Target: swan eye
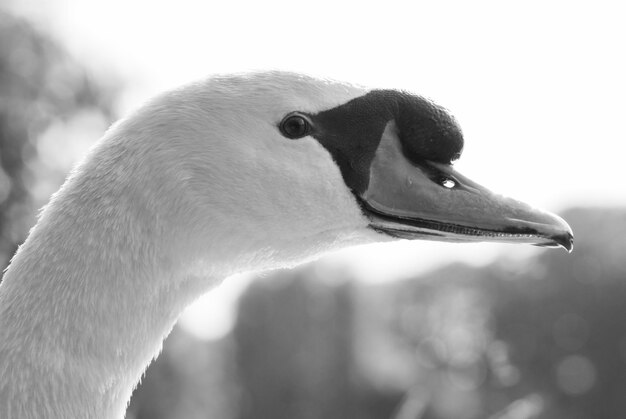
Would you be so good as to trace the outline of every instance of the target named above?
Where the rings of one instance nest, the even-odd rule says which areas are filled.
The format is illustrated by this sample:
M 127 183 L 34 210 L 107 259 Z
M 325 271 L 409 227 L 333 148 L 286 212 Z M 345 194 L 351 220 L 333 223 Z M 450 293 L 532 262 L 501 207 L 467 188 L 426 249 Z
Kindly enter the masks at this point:
M 280 124 L 279 128 L 282 134 L 286 137 L 292 139 L 296 139 L 301 138 L 307 135 L 311 132 L 311 125 L 308 119 L 304 116 L 300 114 L 296 113 L 291 113 L 284 118 Z

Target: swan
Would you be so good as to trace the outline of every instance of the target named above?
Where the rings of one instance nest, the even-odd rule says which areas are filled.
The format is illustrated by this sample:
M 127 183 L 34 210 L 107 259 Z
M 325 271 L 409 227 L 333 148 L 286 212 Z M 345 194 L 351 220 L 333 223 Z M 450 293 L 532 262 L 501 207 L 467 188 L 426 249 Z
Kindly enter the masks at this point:
M 422 97 L 401 91 L 372 89 L 285 72 L 275 71 L 217 76 L 160 95 L 111 127 L 76 168 L 42 211 L 34 228 L 13 258 L 0 286 L 0 419 L 123 418 L 131 393 L 186 305 L 234 273 L 290 267 L 345 246 L 402 238 L 454 241 L 495 241 L 572 248 L 573 236 L 568 224 L 557 216 L 491 192 L 455 171 L 451 163 L 461 155 L 464 139 L 456 120 L 443 108 Z

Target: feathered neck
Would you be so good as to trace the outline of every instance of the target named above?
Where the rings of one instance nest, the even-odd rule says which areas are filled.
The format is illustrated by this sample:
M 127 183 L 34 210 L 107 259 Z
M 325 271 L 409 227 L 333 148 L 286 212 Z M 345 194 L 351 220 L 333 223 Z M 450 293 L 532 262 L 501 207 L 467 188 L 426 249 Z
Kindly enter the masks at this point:
M 44 210 L 37 224 L 12 261 L 0 285 L 0 419 L 122 418 L 133 389 L 147 365 L 159 353 L 162 343 L 185 306 L 229 275 L 245 271 L 289 267 L 329 250 L 372 241 L 373 232 L 357 232 L 361 221 L 335 222 L 327 213 L 311 217 L 305 212 L 290 226 L 272 210 L 269 215 L 256 213 L 244 202 L 234 200 L 226 186 L 214 181 L 215 175 L 203 173 L 200 192 L 197 185 L 198 173 L 187 172 L 184 165 L 172 166 L 173 152 L 186 152 L 184 148 L 165 147 L 149 138 L 153 134 L 143 125 L 128 124 L 113 129 L 74 172 Z M 284 202 L 267 202 L 266 207 L 294 205 L 291 195 L 279 195 Z M 333 184 L 320 183 L 335 195 Z M 323 211 L 332 212 L 338 209 L 321 207 Z
M 120 190 L 115 176 L 105 176 L 100 180 L 78 175 L 71 179 L 43 213 L 39 222 L 13 260 L 0 288 L 0 418 L 123 418 L 127 402 L 146 365 L 158 354 L 163 338 L 168 334 L 180 312 L 198 292 L 190 281 L 184 281 L 167 240 L 176 241 L 161 223 L 159 214 L 151 210 L 146 195 Z
M 197 239 L 202 236 L 194 232 L 194 217 L 189 215 L 190 203 L 178 192 L 182 184 L 166 170 L 154 170 L 156 156 L 148 165 L 145 160 L 146 148 L 153 147 L 144 141 L 129 141 L 127 131 L 113 131 L 74 172 L 44 210 L 36 226 L 13 259 L 0 285 L 0 419 L 122 418 L 132 391 L 145 368 L 160 350 L 163 340 L 184 308 L 216 282 L 210 278 L 222 278 L 231 272 L 198 256 L 211 253 Z

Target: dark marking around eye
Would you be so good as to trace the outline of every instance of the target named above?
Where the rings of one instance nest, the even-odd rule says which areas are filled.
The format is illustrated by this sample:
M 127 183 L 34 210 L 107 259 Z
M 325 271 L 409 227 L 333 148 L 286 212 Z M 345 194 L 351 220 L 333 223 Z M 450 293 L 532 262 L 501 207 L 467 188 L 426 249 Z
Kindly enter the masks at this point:
M 408 159 L 415 163 L 430 161 L 448 164 L 460 156 L 463 146 L 463 137 L 460 128 L 455 120 L 445 109 L 422 97 L 395 90 L 373 90 L 365 95 L 354 99 L 340 106 L 309 116 L 315 128 L 311 134 L 331 153 L 339 166 L 346 183 L 354 192 L 361 193 L 367 188 L 369 181 L 369 169 L 385 127 L 391 121 L 395 121 L 398 136 L 402 145 L 403 152 Z

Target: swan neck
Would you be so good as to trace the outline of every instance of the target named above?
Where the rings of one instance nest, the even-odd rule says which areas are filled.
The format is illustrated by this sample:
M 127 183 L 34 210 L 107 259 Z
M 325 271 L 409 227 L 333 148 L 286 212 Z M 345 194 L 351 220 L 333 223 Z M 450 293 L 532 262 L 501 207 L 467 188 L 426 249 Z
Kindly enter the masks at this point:
M 159 224 L 157 215 L 143 213 L 141 199 L 126 204 L 120 199 L 109 205 L 107 195 L 93 196 L 76 194 L 71 182 L 45 210 L 38 224 L 15 256 L 0 285 L 0 417 L 6 419 L 55 418 L 122 418 L 133 390 L 145 368 L 159 352 L 163 341 L 183 309 L 199 291 L 186 286 L 177 267 L 170 263 L 173 258 L 164 242 L 165 232 Z

